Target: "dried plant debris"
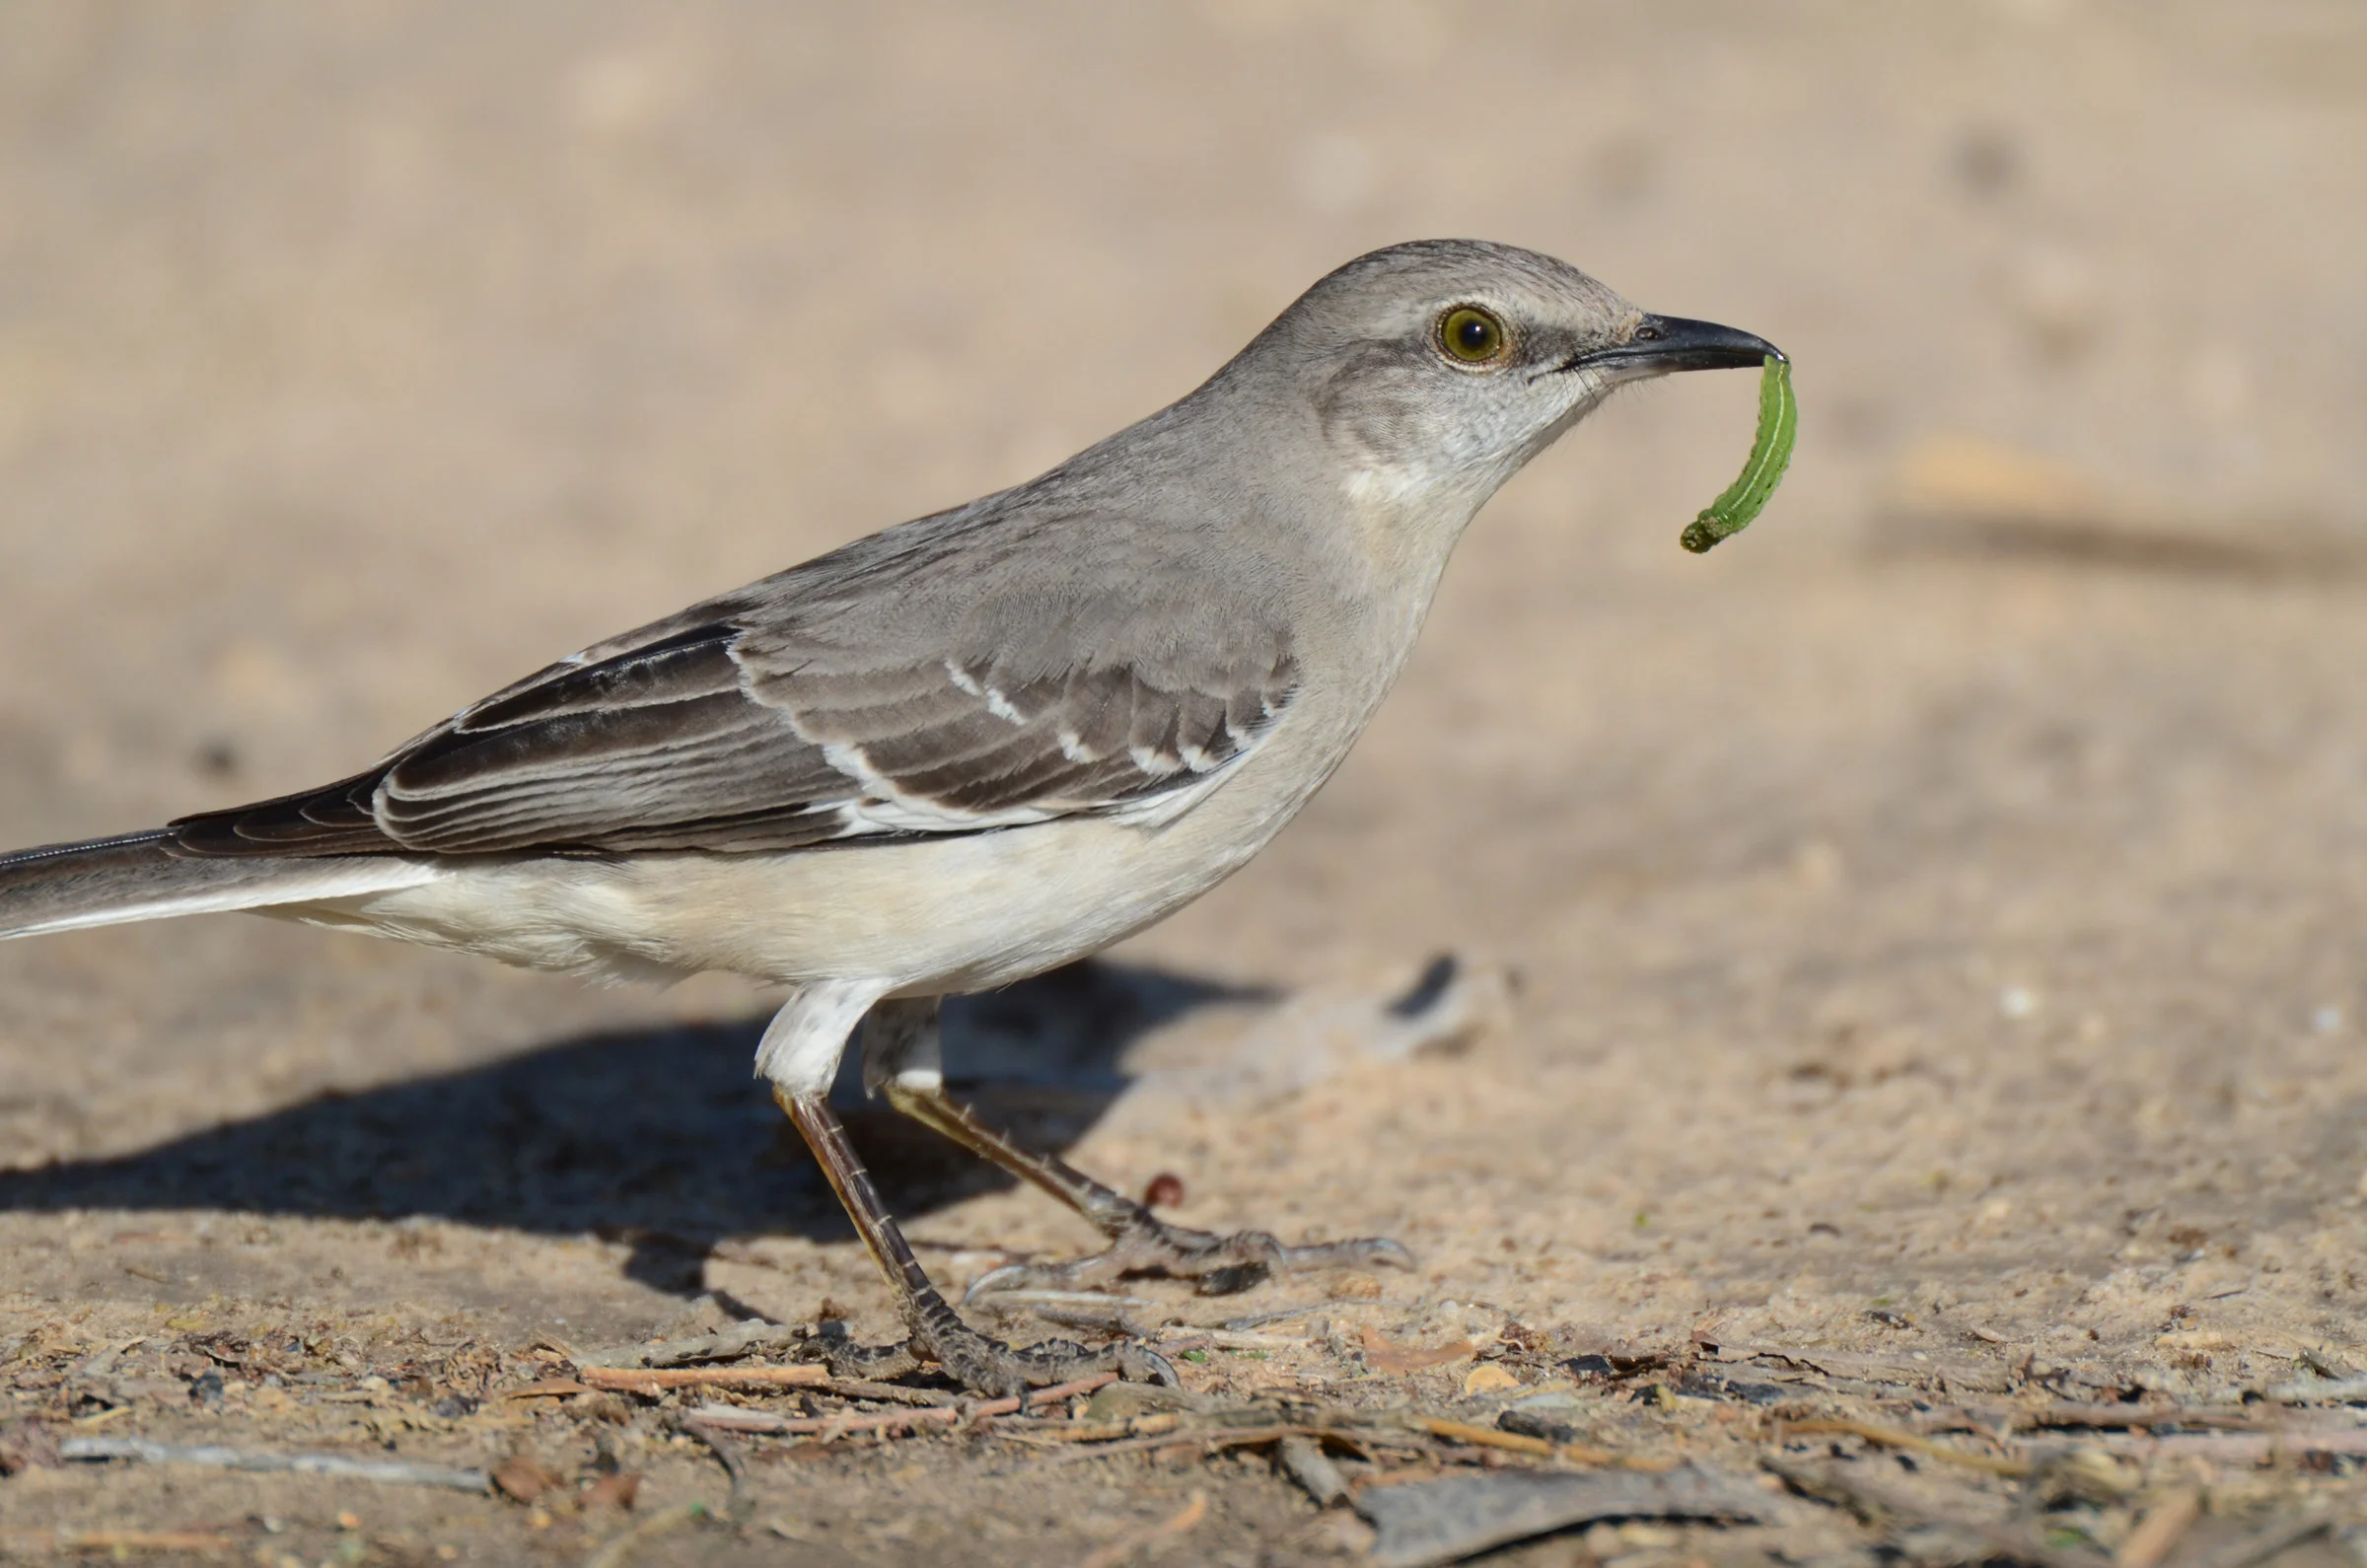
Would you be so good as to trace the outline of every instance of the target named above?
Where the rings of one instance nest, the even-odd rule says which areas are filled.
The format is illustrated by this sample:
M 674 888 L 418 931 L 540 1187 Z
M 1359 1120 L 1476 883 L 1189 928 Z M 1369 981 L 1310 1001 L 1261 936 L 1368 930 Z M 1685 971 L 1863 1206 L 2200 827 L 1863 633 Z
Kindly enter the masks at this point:
M 387 1484 L 419 1485 L 484 1493 L 492 1484 L 485 1470 L 368 1460 L 333 1454 L 282 1454 L 246 1451 L 219 1445 L 177 1445 L 134 1438 L 68 1438 L 58 1445 L 59 1458 L 66 1461 L 126 1461 L 154 1464 L 182 1464 L 251 1471 L 278 1471 L 328 1476 Z
M 1372 1559 L 1381 1568 L 1422 1568 L 1452 1562 L 1512 1541 L 1600 1521 L 1683 1520 L 1731 1524 L 1765 1522 L 1775 1511 L 1767 1495 L 1736 1478 L 1686 1466 L 1662 1473 L 1485 1471 L 1364 1489 L 1354 1506 L 1380 1532 Z
M 1867 1550 L 1913 1563 L 2010 1562 L 2060 1568 L 2245 1568 L 2365 1520 L 2345 1479 L 2367 1457 L 2367 1414 L 2340 1403 L 2355 1367 L 2344 1352 L 2278 1350 L 2262 1374 L 2212 1398 L 2153 1393 L 2102 1359 L 2074 1373 L 2005 1348 L 1878 1323 L 1838 1345 L 1717 1344 L 1713 1332 L 1661 1330 L 1614 1343 L 1526 1326 L 1485 1308 L 1342 1290 L 1244 1313 L 1155 1285 L 1109 1303 L 1141 1321 L 1186 1374 L 1184 1390 L 1091 1378 L 1013 1400 L 977 1401 L 927 1373 L 895 1383 L 838 1378 L 800 1358 L 823 1325 L 705 1321 L 700 1336 L 586 1350 L 542 1334 L 506 1351 L 458 1332 L 386 1340 L 351 1322 L 273 1319 L 242 1328 L 46 1330 L 21 1338 L 10 1361 L 0 1471 L 58 1466 L 92 1479 L 153 1463 L 266 1472 L 351 1509 L 399 1484 L 403 1510 L 478 1508 L 476 1532 L 533 1531 L 579 1561 L 660 1559 L 674 1530 L 795 1531 L 783 1487 L 815 1472 L 857 1532 L 897 1527 L 869 1477 L 886 1450 L 898 1483 L 1005 1496 L 1014 1484 L 1076 1502 L 1162 1481 L 1176 1489 L 1066 1555 L 1178 1553 L 1248 1529 L 1280 1551 L 1366 1549 L 1375 1563 L 1447 1563 L 1543 1533 L 1589 1531 L 1586 1551 L 1768 1552 L 1806 1561 Z M 113 1513 L 64 1522 L 26 1546 L 206 1535 L 221 1513 L 161 1520 Z M 1088 1299 L 1011 1303 L 1016 1308 L 1085 1308 Z M 216 1532 L 243 1548 L 255 1526 Z

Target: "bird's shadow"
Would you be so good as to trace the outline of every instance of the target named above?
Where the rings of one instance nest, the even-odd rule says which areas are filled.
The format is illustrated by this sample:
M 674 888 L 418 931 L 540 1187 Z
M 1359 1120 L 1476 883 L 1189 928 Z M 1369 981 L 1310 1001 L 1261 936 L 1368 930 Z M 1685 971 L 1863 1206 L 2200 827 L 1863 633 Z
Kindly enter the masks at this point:
M 554 1042 L 494 1063 L 356 1093 L 330 1094 L 258 1117 L 202 1130 L 135 1154 L 0 1174 L 0 1211 L 36 1212 L 94 1208 L 215 1210 L 324 1218 L 436 1217 L 548 1234 L 600 1234 L 633 1243 L 628 1274 L 670 1292 L 694 1290 L 710 1247 L 727 1238 L 785 1233 L 833 1238 L 852 1234 L 821 1175 L 750 1068 L 764 1016 L 730 1022 L 591 1034 Z M 1167 971 L 1086 961 L 1002 991 L 949 1003 L 945 1027 L 949 1069 L 979 1078 L 984 1110 L 1028 1146 L 1057 1152 L 1078 1140 L 1126 1087 L 1123 1055 L 1138 1037 L 1204 1005 L 1258 1000 L 1270 994 Z M 899 1118 L 848 1105 L 849 1128 L 893 1205 L 908 1216 L 1011 1182 L 998 1172 Z

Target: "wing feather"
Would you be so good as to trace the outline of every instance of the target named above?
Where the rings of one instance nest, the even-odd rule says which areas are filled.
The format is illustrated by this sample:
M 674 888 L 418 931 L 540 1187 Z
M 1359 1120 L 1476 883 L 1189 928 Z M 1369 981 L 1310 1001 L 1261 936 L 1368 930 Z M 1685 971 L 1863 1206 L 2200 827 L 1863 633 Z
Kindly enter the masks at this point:
M 1069 814 L 1130 814 L 1202 789 L 1255 746 L 1289 703 L 1299 677 L 1287 640 L 1267 617 L 1214 648 L 1161 603 L 996 602 L 981 594 L 958 616 L 897 613 L 898 576 L 930 566 L 928 551 L 889 552 L 850 585 L 833 577 L 830 557 L 573 657 L 498 692 L 397 749 L 375 768 L 319 790 L 176 821 L 174 847 L 188 855 L 592 853 L 657 849 L 743 852 L 988 829 Z

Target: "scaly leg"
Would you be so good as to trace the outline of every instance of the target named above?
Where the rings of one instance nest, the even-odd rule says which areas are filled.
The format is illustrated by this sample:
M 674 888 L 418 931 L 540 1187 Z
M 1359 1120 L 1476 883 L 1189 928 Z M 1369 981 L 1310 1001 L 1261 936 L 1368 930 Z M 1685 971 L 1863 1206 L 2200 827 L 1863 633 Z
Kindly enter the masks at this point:
M 827 983 L 803 989 L 767 1030 L 757 1068 L 775 1083 L 775 1097 L 808 1145 L 895 1294 L 910 1338 L 897 1347 L 862 1347 L 834 1338 L 816 1345 L 838 1376 L 891 1377 L 932 1361 L 972 1392 L 996 1397 L 1025 1395 L 1026 1390 L 1112 1370 L 1135 1381 L 1179 1382 L 1171 1364 L 1147 1347 L 1125 1340 L 1095 1350 L 1061 1339 L 1017 1349 L 968 1327 L 931 1283 L 884 1203 L 825 1098 L 836 1055 L 830 1037 L 842 1048 L 848 1029 L 874 995 L 856 986 Z
M 881 1002 L 866 1016 L 864 1068 L 867 1090 L 886 1093 L 893 1106 L 1070 1207 L 1112 1243 L 1104 1251 L 1063 1264 L 1013 1265 L 990 1272 L 971 1285 L 968 1297 L 1015 1288 L 1068 1289 L 1095 1286 L 1138 1273 L 1192 1278 L 1203 1295 L 1227 1294 L 1250 1288 L 1273 1273 L 1345 1266 L 1412 1267 L 1413 1256 L 1395 1241 L 1378 1238 L 1289 1247 L 1266 1233 L 1250 1231 L 1224 1236 L 1169 1224 L 1135 1201 L 1085 1175 L 1058 1158 L 1022 1149 L 981 1123 L 944 1092 L 938 1028 L 939 1002 L 932 998 Z

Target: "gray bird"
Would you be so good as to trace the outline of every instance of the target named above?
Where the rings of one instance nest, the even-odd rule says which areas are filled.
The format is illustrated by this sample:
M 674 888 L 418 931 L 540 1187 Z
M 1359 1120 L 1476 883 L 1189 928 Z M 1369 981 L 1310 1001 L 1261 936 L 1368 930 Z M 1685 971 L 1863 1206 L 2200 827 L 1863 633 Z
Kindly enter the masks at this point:
M 1751 333 L 1645 313 L 1565 262 L 1499 244 L 1435 240 L 1375 250 L 1323 278 L 1195 392 L 1022 485 L 883 532 L 564 659 L 470 706 L 342 782 L 137 833 L 0 856 L 0 938 L 206 911 L 245 910 L 597 977 L 668 980 L 717 969 L 791 988 L 754 1064 L 818 1159 L 894 1290 L 910 1338 L 898 1347 L 826 1346 L 839 1368 L 884 1377 L 929 1361 L 972 1390 L 999 1395 L 1104 1369 L 1173 1378 L 1156 1354 L 1137 1344 L 1009 1346 L 971 1329 L 929 1283 L 825 1100 L 851 1032 L 863 1028 L 865 1083 L 907 1113 L 1070 1205 L 1111 1240 L 1108 1252 L 1024 1277 L 1075 1284 L 1151 1271 L 1241 1284 L 1270 1269 L 1411 1260 L 1387 1240 L 1292 1248 L 1256 1232 L 1227 1238 L 1174 1227 L 1060 1161 L 1016 1148 L 945 1096 L 936 1030 L 941 997 L 1004 985 L 1095 953 L 1193 900 L 1254 856 L 1335 770 L 1407 661 L 1456 539 L 1497 487 L 1623 383 L 1682 370 L 1756 367 L 1776 350 Z

